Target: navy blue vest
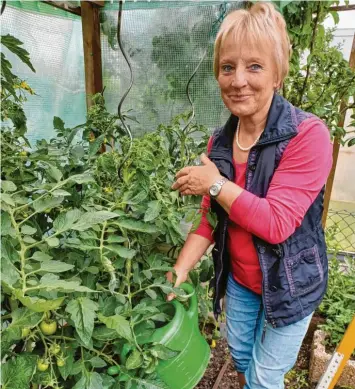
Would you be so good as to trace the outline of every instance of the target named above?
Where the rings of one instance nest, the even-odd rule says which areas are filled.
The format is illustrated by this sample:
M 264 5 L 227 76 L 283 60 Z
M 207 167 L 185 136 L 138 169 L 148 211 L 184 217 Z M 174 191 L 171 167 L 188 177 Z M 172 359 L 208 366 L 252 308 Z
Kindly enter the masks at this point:
M 321 222 L 323 210 L 324 187 L 307 212 L 301 224 L 287 240 L 280 244 L 271 244 L 255 236 L 253 239 L 258 255 L 263 277 L 262 286 L 262 297 L 267 322 L 277 328 L 297 322 L 312 313 L 319 305 L 326 291 L 328 274 L 328 266 L 324 233 Z M 292 138 L 297 135 L 299 126 L 301 122 L 312 115 L 297 109 L 281 96 L 275 94 L 268 116 L 266 127 L 259 141 L 251 150 L 248 158 L 245 189 L 261 198 L 266 197 L 271 180 L 285 149 Z M 230 269 L 230 260 L 228 251 L 226 246 L 227 230 L 229 220 L 228 215 L 216 201 L 211 202 L 212 211 L 216 212 L 218 221 L 214 234 L 216 244 L 212 252 L 215 270 L 215 276 L 211 283 L 214 290 L 214 312 L 217 317 L 221 313 L 220 300 L 225 294 L 227 279 Z M 215 131 L 213 138 L 213 142 L 209 157 L 216 165 L 223 176 L 230 180 L 234 181 L 235 175 L 232 151 L 233 139 L 239 118 L 232 115 L 227 122 L 225 126 Z

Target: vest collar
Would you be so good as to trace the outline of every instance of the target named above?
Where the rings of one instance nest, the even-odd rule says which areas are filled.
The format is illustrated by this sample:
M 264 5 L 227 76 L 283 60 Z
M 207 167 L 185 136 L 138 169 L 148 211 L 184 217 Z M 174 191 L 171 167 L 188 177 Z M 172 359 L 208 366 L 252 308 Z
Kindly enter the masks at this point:
M 265 129 L 260 138 L 256 146 L 269 144 L 279 142 L 296 136 L 298 131 L 295 116 L 295 108 L 285 99 L 281 96 L 275 93 L 270 107 Z M 224 138 L 224 146 L 227 147 L 232 144 L 239 118 L 231 114 L 220 135 Z

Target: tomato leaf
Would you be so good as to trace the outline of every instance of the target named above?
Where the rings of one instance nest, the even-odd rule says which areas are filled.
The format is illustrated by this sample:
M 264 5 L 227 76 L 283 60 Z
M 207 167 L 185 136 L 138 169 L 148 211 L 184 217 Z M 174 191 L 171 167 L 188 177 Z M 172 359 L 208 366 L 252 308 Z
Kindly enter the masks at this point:
M 80 379 L 73 388 L 74 389 L 98 389 L 102 388 L 102 379 L 100 375 L 98 373 L 94 372 L 85 372 Z
M 46 165 L 46 173 L 52 178 L 56 181 L 58 182 L 61 180 L 62 176 L 62 172 L 55 166 L 47 162 Z
M 1 201 L 2 201 L 9 205 L 14 207 L 15 205 L 15 203 L 11 196 L 12 195 L 10 195 L 6 193 L 1 193 L 1 197 L 0 195 Z
M 112 235 L 108 237 L 107 242 L 110 243 L 122 243 L 128 240 L 127 239 L 127 238 L 120 236 L 114 235 Z
M 69 179 L 69 180 L 74 182 L 78 184 L 88 183 L 93 182 L 95 181 L 93 176 L 90 173 L 86 172 L 85 173 L 71 176 Z
M 74 365 L 74 354 L 75 350 L 72 341 L 70 344 L 66 344 L 63 351 L 63 356 L 65 359 L 65 365 L 61 367 L 58 367 L 60 373 L 64 380 L 65 380 L 72 374 Z
M 91 362 L 92 367 L 97 368 L 101 368 L 106 366 L 107 365 L 105 361 L 99 357 L 97 356 L 94 357 L 89 360 L 90 364 Z
M 7 257 L 3 257 L 1 260 L 1 281 L 11 286 L 15 284 L 20 278 L 20 276 L 16 268 L 12 263 Z
M 149 233 L 151 234 L 156 233 L 159 231 L 156 226 L 136 220 L 132 219 L 123 219 L 121 220 L 115 221 L 114 225 L 117 225 L 122 228 L 129 230 L 140 232 Z
M 117 339 L 119 335 L 115 329 L 111 329 L 105 326 L 100 326 L 94 328 L 92 337 L 97 340 L 106 342 L 107 341 Z
M 38 270 L 42 271 L 54 273 L 58 273 L 63 272 L 70 270 L 74 268 L 74 265 L 67 264 L 63 262 L 51 260 L 47 261 L 42 261 L 40 265 L 40 269 Z
M 50 237 L 46 239 L 46 244 L 47 242 L 48 246 L 53 247 L 58 247 L 60 243 L 59 239 L 56 237 Z
M 117 315 L 106 317 L 101 314 L 98 314 L 98 319 L 108 327 L 108 328 L 116 330 L 117 333 L 122 337 L 129 341 L 133 341 L 132 335 L 132 331 L 129 323 L 123 316 Z
M 31 379 L 34 374 L 36 367 L 37 355 L 22 354 L 15 357 L 17 358 L 8 361 L 2 365 L 1 373 L 1 383 L 3 389 L 27 389 L 30 387 L 30 383 Z
M 88 298 L 84 297 L 80 297 L 76 299 L 69 302 L 66 308 L 66 312 L 68 312 L 75 325 L 75 328 L 80 338 L 84 344 L 88 344 L 91 339 L 94 327 L 94 320 L 96 316 L 96 312 L 98 309 L 98 305 L 93 301 Z
M 21 233 L 27 235 L 32 235 L 36 233 L 37 231 L 37 229 L 32 227 L 28 225 L 23 225 L 21 229 Z
M 126 368 L 129 370 L 131 370 L 139 368 L 143 363 L 143 357 L 141 353 L 137 350 L 135 350 L 137 349 L 133 350 L 129 357 L 127 359 L 126 364 Z
M 171 359 L 179 354 L 179 351 L 175 351 L 161 344 L 157 344 L 150 348 L 150 353 L 160 359 L 165 360 Z
M 37 261 L 47 261 L 53 258 L 49 255 L 40 251 L 36 251 L 32 256 L 31 258 Z
M 64 198 L 63 196 L 58 196 L 60 197 L 52 197 L 44 198 L 34 202 L 33 205 L 34 210 L 38 213 L 41 212 L 45 211 L 46 209 L 50 209 L 54 208 L 58 206 L 63 202 Z
M 2 351 L 4 352 L 13 342 L 22 338 L 22 329 L 26 327 L 31 328 L 37 325 L 42 319 L 42 314 L 37 313 L 30 310 L 24 307 L 16 309 L 12 313 L 12 321 L 8 327 L 2 332 Z
M 71 193 L 68 192 L 62 189 L 56 189 L 58 190 L 54 190 L 52 193 L 52 195 L 57 197 L 58 196 L 71 196 Z
M 61 306 L 65 299 L 65 297 L 61 297 L 56 299 L 46 300 L 42 298 L 36 297 L 23 296 L 22 291 L 18 290 L 15 290 L 14 293 L 15 295 L 23 305 L 27 307 L 31 310 L 37 312 L 46 312 L 51 310 L 55 310 L 60 306 Z
M 5 181 L 1 181 L 1 189 L 5 192 L 12 192 L 16 191 L 17 188 L 15 184 L 11 181 L 3 180 Z
M 156 200 L 154 201 L 150 201 L 148 204 L 148 208 L 144 216 L 144 220 L 145 222 L 149 222 L 155 219 L 159 216 L 161 209 L 161 205 L 160 201 Z
M 95 212 L 88 212 L 83 214 L 80 218 L 71 228 L 75 230 L 82 231 L 86 230 L 97 224 L 102 223 L 107 220 L 118 217 L 119 216 L 115 213 L 107 211 L 97 211 Z
M 123 246 L 117 245 L 106 245 L 105 248 L 117 254 L 121 257 L 127 259 L 131 259 L 136 255 L 136 251 L 132 249 L 127 248 Z

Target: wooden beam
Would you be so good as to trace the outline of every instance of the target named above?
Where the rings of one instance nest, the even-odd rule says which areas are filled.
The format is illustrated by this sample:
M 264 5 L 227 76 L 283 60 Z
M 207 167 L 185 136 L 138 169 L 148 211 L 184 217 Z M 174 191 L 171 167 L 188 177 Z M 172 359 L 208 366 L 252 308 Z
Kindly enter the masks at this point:
M 64 2 L 60 3 L 59 3 L 55 1 L 42 1 L 42 2 L 50 5 L 56 8 L 63 10 L 67 12 L 81 16 L 81 7 L 72 7 L 65 3 Z
M 212 389 L 218 389 L 220 388 L 220 384 L 228 367 L 230 363 L 230 358 L 228 357 L 219 373 L 217 378 Z
M 103 87 L 102 76 L 101 49 L 100 33 L 99 8 L 90 1 L 82 1 L 81 5 L 82 27 L 83 35 L 84 61 L 85 69 L 85 79 L 87 108 L 89 108 L 92 104 L 91 96 L 96 93 L 102 92 Z
M 330 7 L 330 11 L 335 11 L 339 12 L 342 11 L 346 11 L 355 10 L 355 4 L 348 4 L 350 5 L 334 6 Z
M 327 181 L 326 185 L 326 189 L 324 199 L 324 209 L 323 213 L 322 220 L 323 227 L 325 227 L 328 213 L 331 196 L 332 191 L 334 182 L 336 168 L 339 154 L 340 146 L 339 140 L 335 139 L 333 145 L 333 159 L 332 168 Z M 339 120 L 338 125 L 339 127 L 343 127 L 345 122 L 347 102 L 342 101 L 340 107 L 340 112 L 343 112 Z M 351 52 L 349 62 L 349 66 L 353 69 L 355 69 L 355 34 L 354 34 Z
M 96 6 L 100 7 L 104 7 L 104 0 L 86 0 L 88 1 L 95 5 Z

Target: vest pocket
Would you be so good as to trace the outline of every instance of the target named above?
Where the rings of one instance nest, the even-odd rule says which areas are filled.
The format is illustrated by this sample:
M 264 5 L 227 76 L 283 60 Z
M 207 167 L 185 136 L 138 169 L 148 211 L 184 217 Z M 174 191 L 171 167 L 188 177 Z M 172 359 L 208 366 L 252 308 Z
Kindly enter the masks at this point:
M 290 293 L 292 297 L 298 297 L 306 294 L 315 289 L 323 281 L 324 277 L 323 269 L 317 245 L 315 245 L 311 248 L 303 250 L 294 256 L 286 257 L 283 259 L 285 267 L 287 278 L 290 288 Z

